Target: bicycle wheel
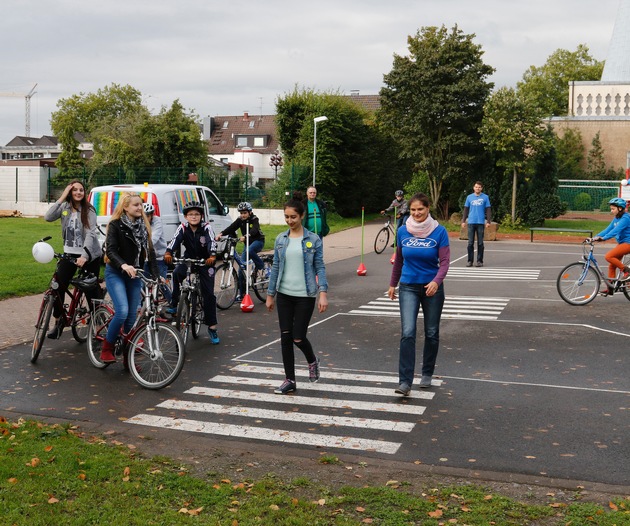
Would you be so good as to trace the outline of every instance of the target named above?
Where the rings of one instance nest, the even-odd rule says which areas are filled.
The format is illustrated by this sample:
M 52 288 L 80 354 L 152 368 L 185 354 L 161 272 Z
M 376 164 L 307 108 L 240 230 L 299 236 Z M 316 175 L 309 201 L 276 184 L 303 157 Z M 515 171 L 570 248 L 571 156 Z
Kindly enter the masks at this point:
M 31 359 L 31 363 L 35 363 L 37 360 L 41 351 L 42 346 L 48 330 L 50 319 L 52 315 L 55 298 L 52 294 L 45 294 L 41 304 L 35 328 L 35 333 L 32 346 Z
M 94 366 L 101 369 L 106 367 L 110 364 L 101 361 L 100 356 L 102 347 L 102 343 L 105 339 L 111 318 L 113 313 L 106 306 L 102 305 L 95 309 L 91 317 L 88 331 L 87 346 L 89 360 Z
M 199 294 L 194 294 L 191 301 L 192 305 L 191 324 L 191 332 L 194 339 L 198 339 L 200 334 L 202 324 L 204 319 L 204 315 L 202 307 L 202 303 L 199 298 Z
M 178 331 L 180 334 L 185 345 L 187 344 L 188 336 L 191 320 L 191 312 L 188 292 L 180 296 L 175 319 L 175 323 Z
M 390 233 L 388 227 L 383 227 L 377 234 L 374 243 L 374 250 L 377 254 L 381 254 L 389 244 Z
M 79 300 L 75 309 L 71 322 L 71 328 L 74 339 L 80 343 L 86 342 L 88 338 L 91 313 L 90 314 L 89 302 L 85 294 L 81 291 L 79 291 Z
M 185 355 L 185 345 L 179 332 L 169 324 L 161 322 L 157 322 L 154 330 L 145 325 L 138 330 L 129 343 L 128 351 L 129 371 L 138 384 L 147 389 L 159 389 L 167 386 L 175 380 L 183 368 Z
M 236 271 L 231 263 L 223 263 L 217 270 L 215 277 L 215 284 L 214 289 L 217 307 L 222 310 L 228 309 L 234 304 L 238 290 L 238 276 Z
M 561 271 L 557 279 L 557 289 L 560 296 L 563 300 L 572 305 L 585 305 L 591 302 L 597 296 L 600 286 L 600 280 L 599 276 L 595 270 L 589 266 L 588 269 L 583 262 L 577 262 L 568 265 Z
M 266 300 L 267 292 L 269 284 L 269 280 L 273 259 L 263 259 L 264 265 L 263 269 L 255 269 L 252 273 L 252 287 L 257 298 L 264 303 Z

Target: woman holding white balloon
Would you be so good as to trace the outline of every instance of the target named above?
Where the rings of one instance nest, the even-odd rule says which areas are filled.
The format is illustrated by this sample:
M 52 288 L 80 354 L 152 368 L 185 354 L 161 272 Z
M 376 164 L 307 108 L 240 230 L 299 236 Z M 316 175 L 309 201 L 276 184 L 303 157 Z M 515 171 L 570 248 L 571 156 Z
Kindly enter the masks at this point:
M 45 214 L 45 220 L 49 222 L 61 219 L 62 234 L 64 246 L 64 253 L 73 259 L 59 259 L 56 273 L 59 293 L 59 297 L 63 298 L 70 282 L 79 266 L 83 268 L 97 276 L 99 276 L 102 251 L 97 235 L 96 213 L 94 207 L 89 204 L 83 182 L 76 180 L 68 184 L 60 197 Z M 53 314 L 57 322 L 47 336 L 52 339 L 58 339 L 61 335 L 63 328 L 58 322 L 63 306 L 55 302 Z M 90 304 L 92 299 L 98 297 L 100 288 L 85 294 Z

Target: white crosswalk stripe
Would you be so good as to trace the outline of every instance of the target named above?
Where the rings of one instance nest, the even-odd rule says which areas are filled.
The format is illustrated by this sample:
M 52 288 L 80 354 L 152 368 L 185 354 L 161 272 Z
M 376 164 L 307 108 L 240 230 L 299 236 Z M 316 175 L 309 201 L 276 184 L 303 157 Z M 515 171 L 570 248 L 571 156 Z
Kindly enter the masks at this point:
M 448 273 L 448 278 L 472 278 L 480 280 L 538 280 L 540 273 L 540 269 L 533 269 L 511 268 L 504 269 L 484 267 L 479 268 L 475 267 L 454 267 L 450 266 Z
M 272 389 L 284 379 L 284 368 L 243 364 L 231 368 L 231 374 L 212 376 L 208 386 L 194 386 L 185 392 L 187 399 L 167 400 L 155 406 L 153 414 L 143 413 L 128 419 L 126 423 L 213 435 L 345 449 L 371 451 L 388 454 L 396 454 L 402 443 L 396 440 L 396 434 L 411 432 L 427 407 L 421 403 L 432 400 L 436 392 L 415 389 L 410 397 L 402 398 L 394 394 L 393 389 L 398 384 L 397 377 L 390 375 L 322 370 L 322 377 L 319 383 L 308 383 L 308 369 L 297 368 L 298 392 L 287 396 L 273 394 Z M 369 438 L 364 435 L 372 431 L 379 431 L 378 438 Z M 434 378 L 433 385 L 438 387 L 443 381 Z
M 502 312 L 509 302 L 509 298 L 498 298 L 463 296 L 451 296 L 447 295 L 445 299 L 442 315 L 442 319 L 457 319 L 496 320 Z M 377 299 L 350 311 L 348 314 L 388 316 L 396 317 L 400 317 L 399 304 L 398 299 L 392 301 L 386 294 Z M 422 318 L 422 310 L 420 309 L 418 318 Z

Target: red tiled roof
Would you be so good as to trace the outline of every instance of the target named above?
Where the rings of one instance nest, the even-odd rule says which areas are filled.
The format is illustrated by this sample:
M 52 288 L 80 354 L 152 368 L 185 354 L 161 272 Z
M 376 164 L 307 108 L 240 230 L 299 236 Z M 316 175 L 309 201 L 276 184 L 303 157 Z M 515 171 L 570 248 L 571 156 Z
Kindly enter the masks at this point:
M 228 154 L 232 154 L 237 148 L 235 136 L 268 136 L 266 147 L 253 147 L 254 150 L 263 154 L 271 153 L 278 149 L 279 145 L 276 137 L 276 115 L 250 115 L 246 114 L 238 116 L 216 116 L 212 118 L 212 128 L 209 143 L 208 150 L 211 155 Z

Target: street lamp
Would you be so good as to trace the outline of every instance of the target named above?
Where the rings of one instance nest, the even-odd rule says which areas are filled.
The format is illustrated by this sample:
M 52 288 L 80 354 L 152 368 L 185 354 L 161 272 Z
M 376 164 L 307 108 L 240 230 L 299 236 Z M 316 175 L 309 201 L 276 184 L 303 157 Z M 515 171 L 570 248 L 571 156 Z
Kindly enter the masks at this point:
M 329 119 L 325 116 L 322 116 L 314 118 L 314 136 L 313 159 L 313 180 L 312 184 L 315 188 L 316 174 L 316 161 L 317 129 L 317 122 L 323 122 Z
M 283 165 L 283 159 L 282 154 L 278 151 L 280 150 L 275 150 L 273 154 L 270 157 L 269 165 L 275 169 L 275 178 L 277 181 L 277 175 L 278 167 L 282 167 Z

